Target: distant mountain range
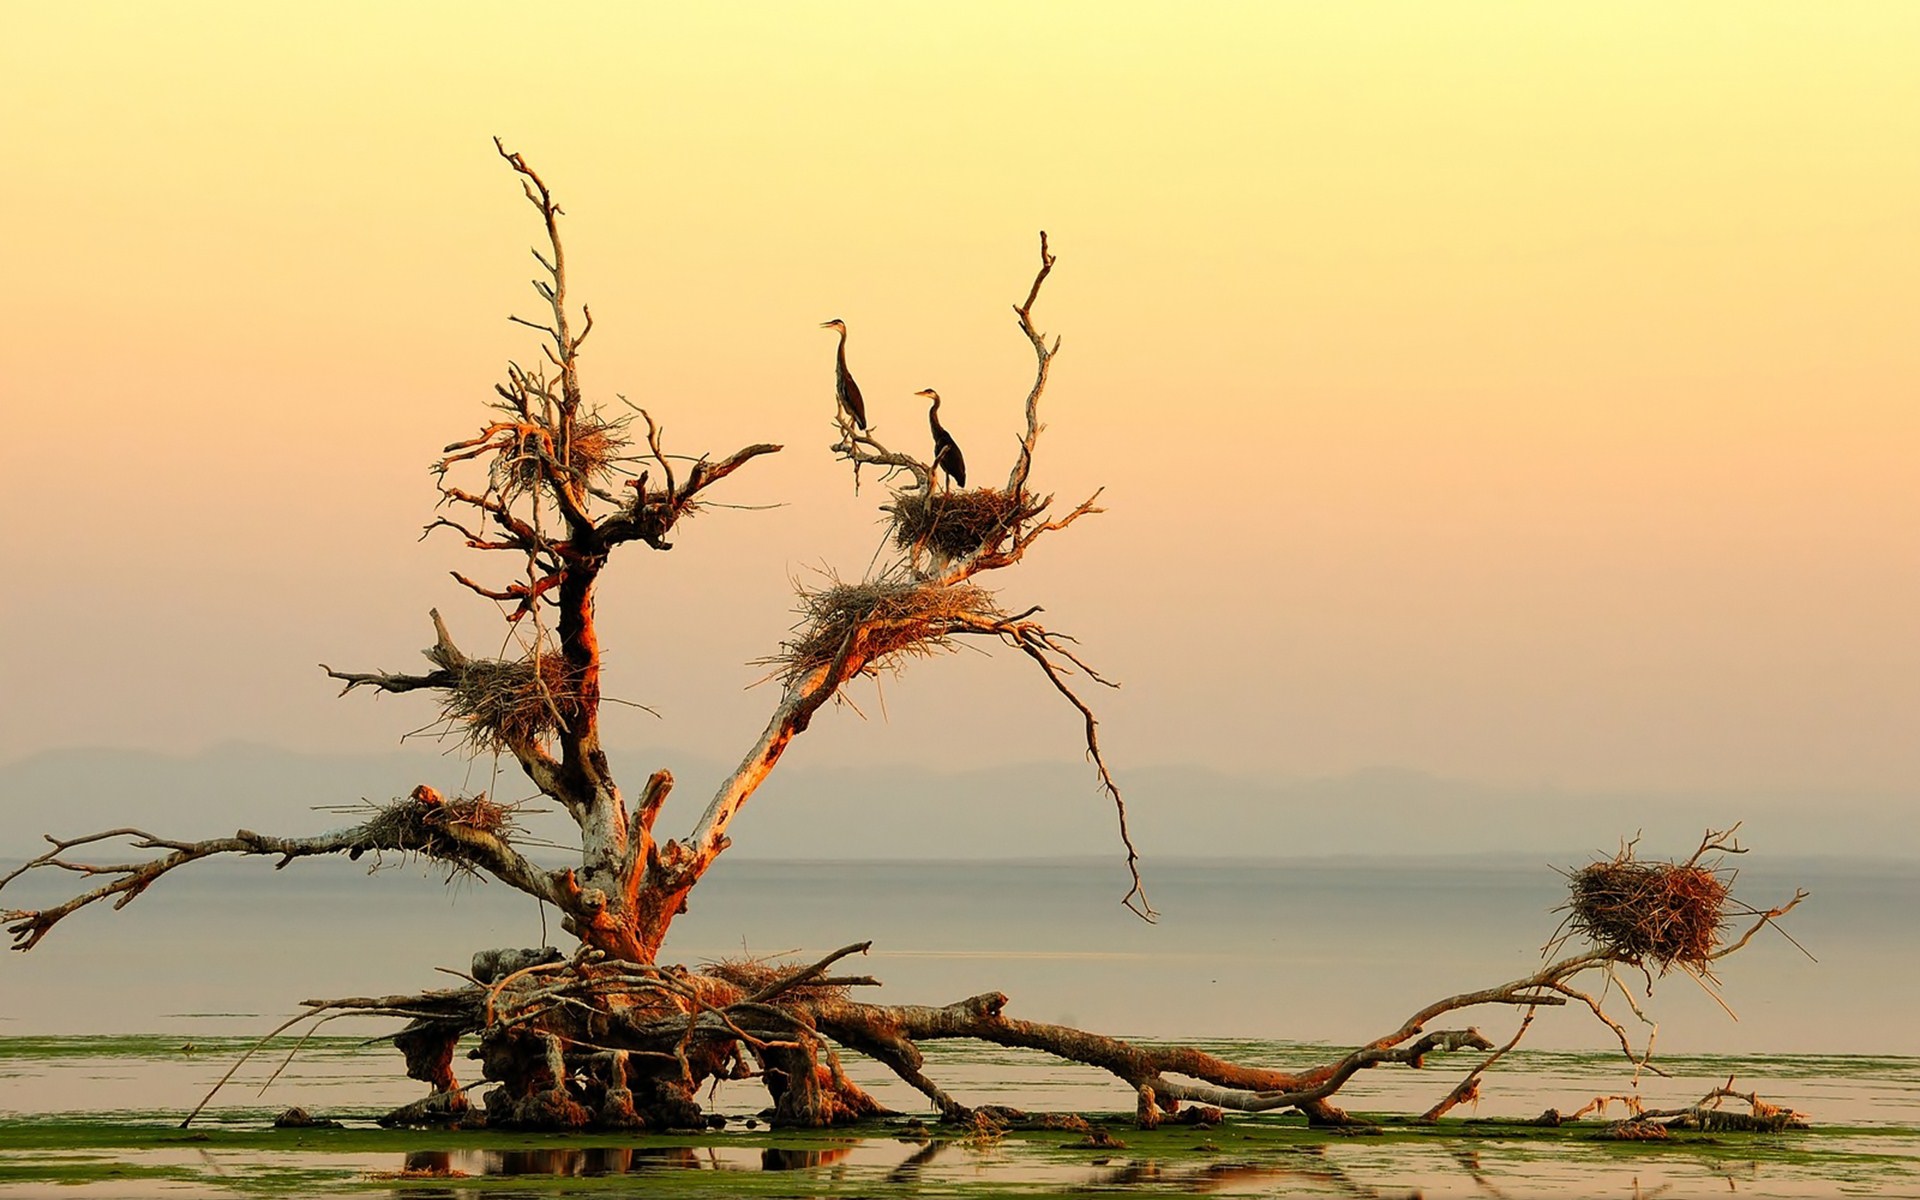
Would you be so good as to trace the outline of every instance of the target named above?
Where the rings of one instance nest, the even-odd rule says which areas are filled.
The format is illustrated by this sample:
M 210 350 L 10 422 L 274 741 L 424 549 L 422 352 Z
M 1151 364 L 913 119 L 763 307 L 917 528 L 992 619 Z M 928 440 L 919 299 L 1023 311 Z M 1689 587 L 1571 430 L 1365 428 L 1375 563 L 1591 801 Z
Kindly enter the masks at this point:
M 1688 854 L 1704 829 L 1743 820 L 1743 842 L 1770 857 L 1822 855 L 1920 859 L 1920 830 L 1911 797 L 1861 794 L 1614 794 L 1483 785 L 1403 770 L 1371 770 L 1324 778 L 1266 777 L 1161 765 L 1121 773 L 1133 839 L 1145 859 L 1522 854 L 1570 864 L 1640 832 L 1645 853 L 1662 857 Z M 104 749 L 48 751 L 0 766 L 0 859 L 32 854 L 42 832 L 76 833 L 129 824 L 174 837 L 211 837 L 242 827 L 292 835 L 352 823 L 353 813 L 310 810 L 390 799 L 425 781 L 445 790 L 488 787 L 490 767 L 418 749 L 366 755 L 311 755 L 252 745 L 226 745 L 188 756 Z M 914 766 L 781 767 L 746 808 L 731 830 L 739 857 L 804 859 L 1021 858 L 1118 854 L 1113 807 L 1084 763 L 1062 761 L 949 772 Z M 660 831 L 684 835 L 723 771 L 717 763 L 637 750 L 614 756 L 627 764 L 630 790 L 656 765 L 671 766 L 679 782 Z M 509 799 L 530 791 L 517 770 L 503 767 L 496 796 Z M 529 817 L 535 835 L 564 836 L 562 817 Z

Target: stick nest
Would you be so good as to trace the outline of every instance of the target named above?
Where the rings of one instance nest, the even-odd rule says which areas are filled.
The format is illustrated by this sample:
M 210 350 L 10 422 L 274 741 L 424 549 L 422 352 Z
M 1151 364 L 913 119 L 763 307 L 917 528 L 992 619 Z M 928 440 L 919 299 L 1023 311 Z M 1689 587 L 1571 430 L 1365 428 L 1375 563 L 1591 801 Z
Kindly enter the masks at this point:
M 1653 963 L 1664 973 L 1676 964 L 1704 972 L 1720 942 L 1730 888 L 1724 872 L 1692 863 L 1646 862 L 1635 859 L 1630 845 L 1612 859 L 1595 862 L 1570 874 L 1570 930 L 1636 964 Z
M 423 784 L 408 797 L 380 807 L 364 826 L 377 842 L 448 863 L 463 864 L 470 855 L 459 834 L 463 830 L 505 838 L 516 832 L 511 809 L 488 799 L 485 793 L 445 798 Z
M 750 994 L 754 994 L 806 968 L 809 964 L 798 962 L 774 962 L 763 958 L 723 959 L 702 965 L 701 974 L 734 984 Z M 781 993 L 782 1002 L 798 998 L 821 1000 L 846 1000 L 851 998 L 851 989 L 844 985 L 811 981 L 793 987 Z
M 490 470 L 490 483 L 503 498 L 510 498 L 533 491 L 546 475 L 560 468 L 580 482 L 595 484 L 604 482 L 631 443 L 620 422 L 611 422 L 583 413 L 575 417 L 570 436 L 564 447 L 559 446 L 556 432 L 543 423 L 522 425 L 502 438 Z
M 580 704 L 572 676 L 562 655 L 549 653 L 517 660 L 471 659 L 461 665 L 457 683 L 444 693 L 443 710 L 448 721 L 463 728 L 463 736 L 478 751 L 489 753 L 510 752 L 516 746 L 537 745 L 553 736 L 580 715 Z
M 950 634 L 957 619 L 967 617 L 997 619 L 1001 614 L 987 591 L 970 583 L 949 584 L 904 580 L 885 580 L 853 584 L 837 583 L 819 590 L 801 589 L 799 611 L 802 618 L 778 655 L 768 661 L 789 681 L 836 660 L 861 664 L 861 670 L 889 665 L 886 660 L 905 654 L 927 654 L 952 648 Z
M 942 559 L 959 560 L 997 549 L 1025 523 L 1040 514 L 1045 504 L 1024 489 L 1016 492 L 985 488 L 967 491 L 929 492 L 912 491 L 899 494 L 886 509 L 890 514 L 893 544 L 900 550 L 926 549 Z

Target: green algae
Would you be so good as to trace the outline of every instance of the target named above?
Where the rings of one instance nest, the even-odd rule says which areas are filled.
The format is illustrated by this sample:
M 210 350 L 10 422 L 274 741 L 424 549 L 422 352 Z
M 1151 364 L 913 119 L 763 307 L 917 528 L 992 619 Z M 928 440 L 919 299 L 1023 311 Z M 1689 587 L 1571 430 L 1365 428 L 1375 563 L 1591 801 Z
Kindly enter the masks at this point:
M 1391 1116 L 1360 1132 L 1309 1128 L 1297 1115 L 1236 1116 L 1212 1130 L 1177 1126 L 1142 1132 L 1119 1114 L 1098 1121 L 1124 1148 L 1074 1149 L 1078 1132 L 1010 1132 L 1000 1139 L 968 1139 L 963 1131 L 886 1121 L 832 1131 L 749 1129 L 737 1120 L 723 1131 L 685 1135 L 541 1134 L 501 1131 L 387 1130 L 372 1124 L 381 1107 L 351 1078 L 330 1089 L 338 1073 L 388 1055 L 383 1039 L 323 1036 L 301 1045 L 300 1058 L 326 1060 L 336 1075 L 304 1081 L 315 1113 L 347 1122 L 339 1129 L 274 1129 L 269 1122 L 282 1105 L 217 1108 L 183 1131 L 166 1108 L 0 1116 L 0 1197 L 58 1193 L 70 1197 L 390 1196 L 409 1200 L 647 1194 L 669 1200 L 731 1196 L 957 1197 L 966 1200 L 1094 1192 L 1163 1196 L 1196 1192 L 1321 1195 L 1389 1194 L 1630 1195 L 1668 1185 L 1678 1195 L 1737 1189 L 1755 1197 L 1856 1193 L 1920 1195 L 1920 1130 L 1912 1126 L 1920 1060 L 1863 1056 L 1669 1057 L 1666 1064 L 1699 1075 L 1805 1079 L 1845 1092 L 1859 1120 L 1779 1133 L 1679 1133 L 1655 1142 L 1601 1141 L 1602 1120 L 1549 1128 L 1511 1119 L 1453 1117 L 1430 1126 Z M 213 1074 L 254 1043 L 250 1037 L 139 1036 L 0 1037 L 0 1075 L 51 1079 L 67 1065 L 119 1087 L 122 1065 L 163 1076 L 196 1059 L 193 1071 Z M 1616 1077 L 1618 1055 L 1525 1052 L 1511 1056 L 1522 1070 L 1566 1080 Z M 1209 1044 L 1251 1062 L 1315 1061 L 1325 1049 L 1297 1044 L 1224 1040 Z M 979 1068 L 960 1048 L 932 1048 Z M 329 1089 L 355 1104 L 326 1104 Z
M 1117 1115 L 1100 1123 L 1125 1147 L 1073 1149 L 1083 1135 L 1064 1131 L 1010 1132 L 995 1141 L 889 1122 L 831 1131 L 745 1130 L 679 1135 L 558 1135 L 486 1131 L 389 1130 L 371 1126 L 281 1131 L 259 1122 L 232 1121 L 184 1130 L 170 1124 L 89 1119 L 32 1119 L 0 1123 L 0 1196 L 24 1186 L 114 1184 L 132 1196 L 185 1187 L 206 1195 L 592 1195 L 630 1192 L 642 1176 L 650 1196 L 682 1197 L 823 1195 L 1009 1197 L 1086 1190 L 1169 1195 L 1195 1189 L 1346 1188 L 1356 1177 L 1408 1185 L 1443 1172 L 1543 1183 L 1540 1193 L 1578 1194 L 1598 1177 L 1644 1178 L 1651 1173 L 1702 1179 L 1761 1177 L 1794 1195 L 1795 1182 L 1884 1192 L 1911 1191 L 1920 1180 L 1920 1131 L 1892 1126 L 1827 1127 L 1771 1134 L 1679 1133 L 1655 1142 L 1604 1142 L 1599 1121 L 1551 1127 L 1487 1120 L 1442 1121 L 1432 1126 L 1390 1121 L 1358 1131 L 1317 1130 L 1290 1116 L 1234 1120 L 1209 1130 L 1175 1126 L 1144 1132 Z M 1556 1176 L 1570 1176 L 1572 1191 L 1553 1186 Z

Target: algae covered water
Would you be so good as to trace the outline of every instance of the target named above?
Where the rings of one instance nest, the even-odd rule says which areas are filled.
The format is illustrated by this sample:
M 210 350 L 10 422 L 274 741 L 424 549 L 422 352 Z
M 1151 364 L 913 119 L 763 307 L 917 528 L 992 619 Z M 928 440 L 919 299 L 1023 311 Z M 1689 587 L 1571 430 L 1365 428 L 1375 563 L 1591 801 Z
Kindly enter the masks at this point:
M 1672 1063 L 1674 1095 L 1694 1096 L 1730 1073 L 1831 1110 L 1873 1114 L 1857 1124 L 1823 1120 L 1811 1131 L 1761 1135 L 1679 1135 L 1657 1144 L 1606 1142 L 1593 1124 L 1551 1130 L 1496 1118 L 1449 1119 L 1436 1128 L 1390 1122 L 1364 1136 L 1308 1129 L 1297 1117 L 1238 1117 L 1212 1130 L 1172 1126 L 1144 1134 L 1117 1113 L 1106 1126 L 1114 1143 L 1088 1150 L 1077 1133 L 1024 1133 L 992 1138 L 898 1119 L 849 1131 L 772 1131 L 749 1124 L 764 1098 L 751 1081 L 724 1085 L 712 1099 L 729 1127 L 703 1136 L 538 1135 L 378 1129 L 370 1118 L 414 1094 L 395 1078 L 390 1050 L 359 1038 L 330 1036 L 309 1041 L 288 1064 L 283 1046 L 243 1072 L 222 1103 L 188 1130 L 178 1128 L 179 1106 L 13 1113 L 0 1117 L 0 1196 L 338 1196 L 471 1197 L 649 1194 L 663 1196 L 1032 1196 L 1090 1192 L 1161 1195 L 1559 1197 L 1920 1195 L 1920 1130 L 1888 1119 L 1912 1111 L 1920 1089 L 1920 1060 L 1855 1057 L 1696 1058 Z M 151 1036 L 0 1038 L 0 1072 L 9 1096 L 78 1105 L 108 1097 L 198 1096 L 250 1043 L 225 1036 L 191 1043 Z M 931 1043 L 926 1069 L 976 1101 L 1098 1113 L 1126 1097 L 1100 1081 L 1003 1048 Z M 1620 1069 L 1606 1054 L 1521 1053 L 1500 1081 L 1509 1102 L 1540 1106 L 1615 1089 Z M 1384 1073 L 1371 1101 L 1405 1108 L 1453 1077 L 1446 1071 Z M 1298 1063 L 1324 1056 L 1326 1046 L 1234 1041 L 1208 1047 L 1260 1062 Z M 271 1129 L 272 1114 L 292 1101 L 343 1120 L 340 1130 Z M 851 1058 L 848 1067 L 889 1102 L 910 1109 L 918 1098 Z M 259 1085 L 285 1068 L 263 1095 Z
M 1470 1145 L 1402 1130 L 1368 1140 L 1311 1135 L 1289 1117 L 1232 1122 L 1206 1139 L 1190 1130 L 1133 1144 L 1103 1164 L 1044 1140 L 1010 1138 L 992 1146 L 870 1136 L 825 1142 L 743 1129 L 765 1098 L 751 1082 L 724 1085 L 712 1105 L 735 1123 L 709 1142 L 604 1144 L 387 1134 L 365 1125 L 375 1112 L 417 1097 L 377 1025 L 331 1024 L 287 1061 L 288 1041 L 248 1065 L 211 1108 L 205 1144 L 158 1141 L 250 1043 L 308 998 L 405 991 L 450 982 L 431 965 L 463 966 L 474 949 L 541 942 L 541 913 L 502 888 L 441 882 L 404 867 L 366 878 L 337 864 L 205 864 L 117 914 L 82 914 L 31 955 L 9 958 L 0 984 L 0 1194 L 36 1194 L 70 1166 L 80 1194 L 186 1194 L 267 1179 L 291 1141 L 261 1142 L 268 1117 L 292 1104 L 346 1119 L 352 1139 L 311 1134 L 295 1157 L 324 1189 L 405 1188 L 383 1177 L 408 1171 L 444 1180 L 508 1174 L 555 1183 L 670 1170 L 681 1185 L 806 1194 L 943 1194 L 954 1189 L 1216 1191 L 1226 1194 L 1631 1195 L 1664 1187 L 1758 1195 L 1919 1194 L 1920 1050 L 1902 998 L 1920 947 L 1907 923 L 1920 889 L 1903 864 L 1778 862 L 1742 874 L 1735 891 L 1763 904 L 1802 885 L 1814 893 L 1791 927 L 1818 962 L 1770 933 L 1728 964 L 1721 984 L 1737 1022 L 1686 976 L 1657 980 L 1648 1008 L 1669 1078 L 1641 1077 L 1636 1092 L 1654 1107 L 1686 1103 L 1727 1078 L 1813 1116 L 1816 1132 L 1675 1152 L 1476 1132 Z M 869 863 L 724 861 L 702 886 L 667 951 L 688 962 L 743 953 L 809 955 L 870 937 L 876 946 L 860 967 L 886 981 L 878 996 L 892 1002 L 944 1002 L 989 989 L 1008 993 L 1011 1013 L 1148 1039 L 1194 1041 L 1248 1061 L 1300 1066 L 1391 1028 L 1426 1000 L 1526 973 L 1554 928 L 1564 881 L 1545 862 L 1478 860 L 1160 863 L 1148 875 L 1163 921 L 1148 927 L 1119 908 L 1123 872 L 1107 861 Z M 1498 1123 L 1637 1088 L 1606 1031 L 1579 1013 L 1558 1009 L 1537 1019 L 1526 1046 L 1487 1078 L 1479 1107 L 1459 1115 Z M 1100 1073 L 997 1047 L 930 1044 L 927 1071 L 967 1102 L 1099 1113 L 1130 1110 L 1131 1095 Z M 1355 1111 L 1418 1112 L 1454 1083 L 1466 1062 L 1364 1072 L 1341 1096 Z M 848 1069 L 903 1113 L 920 1111 L 919 1096 L 851 1055 Z M 1513 1013 L 1468 1014 L 1500 1041 Z M 94 1146 L 56 1147 L 69 1132 Z

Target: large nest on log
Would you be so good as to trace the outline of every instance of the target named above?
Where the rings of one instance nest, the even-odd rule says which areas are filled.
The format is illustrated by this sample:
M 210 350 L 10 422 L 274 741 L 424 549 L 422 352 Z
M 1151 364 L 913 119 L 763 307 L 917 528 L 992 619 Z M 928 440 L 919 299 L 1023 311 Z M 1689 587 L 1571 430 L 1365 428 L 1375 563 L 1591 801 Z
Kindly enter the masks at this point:
M 563 466 L 579 481 L 591 484 L 604 482 L 631 443 L 620 421 L 604 421 L 596 415 L 584 414 L 575 417 L 570 438 L 564 447 L 558 446 L 555 432 L 542 424 L 526 425 L 502 438 L 491 468 L 491 483 L 497 492 L 508 499 L 532 491 L 543 478 L 543 468 L 548 460 Z
M 719 959 L 702 965 L 702 974 L 737 986 L 750 995 L 758 992 L 805 969 L 808 964 L 797 962 L 775 962 L 765 958 Z M 784 991 L 784 997 L 812 1000 L 851 1000 L 851 989 L 844 985 L 814 981 L 796 985 Z
M 890 513 L 893 542 L 898 549 L 908 550 L 923 548 L 944 559 L 959 560 L 999 548 L 1020 526 L 1040 513 L 1045 504 L 1024 489 L 1017 492 L 985 488 L 965 491 L 935 492 L 912 491 L 900 493 L 885 510 Z
M 489 800 L 485 793 L 444 798 L 432 788 L 421 784 L 409 796 L 380 807 L 364 826 L 371 838 L 383 846 L 396 846 L 407 853 L 417 853 L 459 868 L 469 856 L 466 846 L 459 835 L 464 830 L 505 838 L 516 832 L 511 808 Z
M 476 750 L 491 753 L 510 752 L 514 746 L 535 745 L 551 737 L 579 715 L 579 705 L 571 674 L 563 657 L 555 652 L 517 660 L 473 659 L 461 664 L 457 682 L 444 693 L 443 710 L 448 721 L 463 727 L 463 736 Z
M 1704 972 L 1719 944 L 1730 888 L 1723 872 L 1694 863 L 1646 862 L 1635 860 L 1631 844 L 1611 859 L 1596 862 L 1570 873 L 1570 930 L 1634 963 L 1654 963 L 1663 973 L 1676 964 Z
M 958 619 L 971 617 L 992 620 L 1001 616 L 988 591 L 970 583 L 945 584 L 910 580 L 885 580 L 853 584 L 835 583 L 819 590 L 800 589 L 800 620 L 777 656 L 765 661 L 790 681 L 834 661 L 860 662 L 868 668 L 886 667 L 889 659 L 902 654 L 927 654 L 952 648 L 951 633 Z

